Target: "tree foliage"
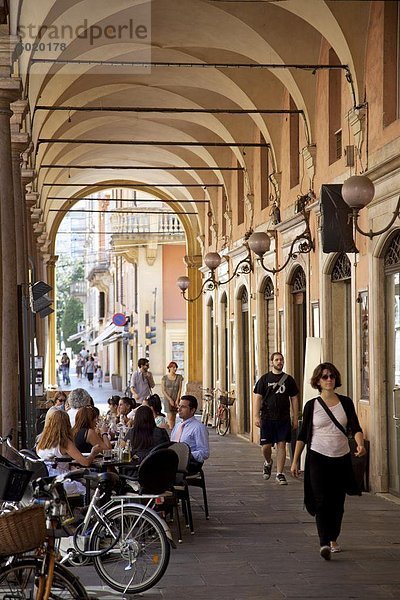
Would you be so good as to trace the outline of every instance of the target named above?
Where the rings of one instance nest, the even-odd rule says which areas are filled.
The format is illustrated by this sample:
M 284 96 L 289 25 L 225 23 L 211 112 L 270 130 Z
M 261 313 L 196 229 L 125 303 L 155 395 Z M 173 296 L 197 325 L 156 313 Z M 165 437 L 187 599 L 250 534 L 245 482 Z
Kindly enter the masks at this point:
M 62 330 L 65 342 L 71 334 L 72 335 L 77 332 L 78 325 L 83 319 L 84 314 L 82 301 L 74 297 L 69 297 L 66 302 L 62 322 Z M 73 352 L 76 353 L 81 349 L 81 345 L 77 341 L 67 342 L 71 347 Z
M 56 282 L 57 294 L 57 303 L 56 307 L 57 313 L 57 321 L 56 325 L 57 329 L 57 334 L 58 346 L 59 346 L 62 338 L 66 343 L 66 339 L 63 329 L 63 321 L 66 308 L 68 302 L 71 297 L 71 285 L 76 282 L 84 280 L 84 267 L 83 260 L 72 263 L 64 263 L 64 265 L 57 268 Z M 74 331 L 69 334 L 70 335 L 77 332 L 77 326 Z M 81 322 L 84 317 L 82 308 L 82 316 L 80 320 Z

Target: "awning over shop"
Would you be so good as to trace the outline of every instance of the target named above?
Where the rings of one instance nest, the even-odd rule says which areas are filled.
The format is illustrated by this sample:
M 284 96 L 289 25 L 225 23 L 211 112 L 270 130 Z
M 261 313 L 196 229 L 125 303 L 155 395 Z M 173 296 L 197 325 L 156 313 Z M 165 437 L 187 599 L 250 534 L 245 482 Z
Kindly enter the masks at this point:
M 94 339 L 90 343 L 91 346 L 95 346 L 102 343 L 106 344 L 108 338 L 114 334 L 118 334 L 122 335 L 124 327 L 117 326 L 111 323 L 103 329 L 103 331 Z
M 121 330 L 122 331 L 112 334 L 111 336 L 104 340 L 103 345 L 109 345 L 113 343 L 117 342 L 122 339 L 123 335 L 123 331 Z
M 67 338 L 67 342 L 77 341 L 78 340 L 83 343 L 87 343 L 89 337 L 93 330 L 89 329 L 90 330 L 83 330 L 74 334 L 73 334 Z

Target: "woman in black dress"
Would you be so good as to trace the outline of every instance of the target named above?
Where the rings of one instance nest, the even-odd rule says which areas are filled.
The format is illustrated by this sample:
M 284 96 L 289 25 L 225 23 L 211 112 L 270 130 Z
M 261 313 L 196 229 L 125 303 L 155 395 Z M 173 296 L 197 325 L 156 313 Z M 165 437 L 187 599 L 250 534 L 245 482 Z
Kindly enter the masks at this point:
M 304 475 L 304 500 L 307 511 L 315 517 L 320 543 L 320 556 L 326 560 L 330 559 L 332 553 L 342 551 L 336 540 L 340 534 L 346 494 L 361 495 L 354 478 L 351 462 L 348 434 L 353 436 L 357 445 L 355 455 L 360 457 L 366 454 L 363 435 L 352 400 L 348 397 L 337 394 L 335 390 L 341 386 L 341 375 L 333 364 L 326 362 L 317 366 L 311 379 L 311 384 L 321 394 L 304 405 L 302 426 L 299 432 L 291 468 L 292 476 L 299 477 L 299 459 L 306 444 L 307 452 Z
M 166 429 L 159 428 L 156 425 L 152 409 L 148 406 L 142 405 L 137 408 L 133 425 L 128 431 L 125 438 L 125 441 L 130 441 L 132 450 L 139 458 L 141 460 L 155 447 L 170 440 Z
M 75 445 L 81 453 L 90 453 L 93 446 L 98 446 L 100 451 L 108 450 L 112 448 L 111 443 L 107 433 L 107 426 L 104 424 L 98 432 L 97 425 L 98 415 L 94 408 L 89 406 L 80 408 L 76 415 L 74 427 L 72 429 L 72 433 Z

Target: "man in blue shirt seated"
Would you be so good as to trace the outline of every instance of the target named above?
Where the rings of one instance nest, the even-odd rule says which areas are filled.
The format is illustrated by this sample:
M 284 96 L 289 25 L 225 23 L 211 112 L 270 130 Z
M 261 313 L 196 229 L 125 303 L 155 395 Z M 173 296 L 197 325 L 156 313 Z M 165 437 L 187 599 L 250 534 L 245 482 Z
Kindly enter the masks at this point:
M 191 395 L 183 395 L 180 400 L 178 408 L 178 415 L 181 420 L 176 424 L 171 433 L 171 440 L 177 442 L 184 442 L 190 447 L 191 453 L 191 458 L 188 469 L 188 473 L 191 474 L 198 472 L 204 462 L 209 456 L 209 446 L 208 431 L 205 425 L 198 420 L 194 416 L 198 406 L 197 399 Z

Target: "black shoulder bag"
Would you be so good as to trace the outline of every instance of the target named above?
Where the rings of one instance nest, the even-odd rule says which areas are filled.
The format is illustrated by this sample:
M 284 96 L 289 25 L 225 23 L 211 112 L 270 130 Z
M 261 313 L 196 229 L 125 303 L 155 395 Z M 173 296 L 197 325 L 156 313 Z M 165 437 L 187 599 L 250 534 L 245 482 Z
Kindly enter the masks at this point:
M 348 495 L 361 495 L 361 491 L 366 491 L 365 484 L 365 476 L 367 461 L 367 455 L 360 457 L 355 455 L 355 453 L 357 446 L 355 439 L 353 437 L 349 437 L 344 427 L 341 425 L 332 412 L 322 399 L 320 396 L 317 399 L 319 403 L 325 411 L 337 428 L 345 435 L 349 442 L 351 463 L 354 482 L 355 485 L 349 484 L 349 488 L 347 491 Z

